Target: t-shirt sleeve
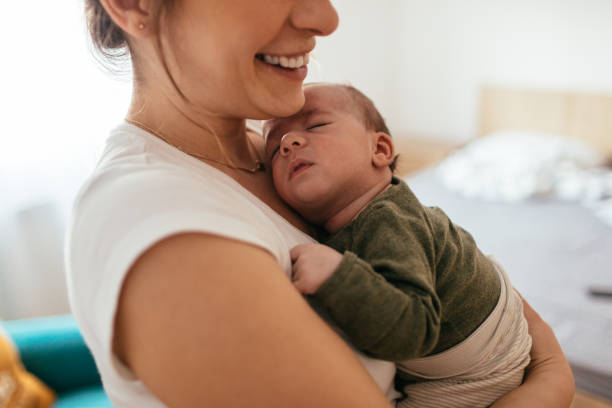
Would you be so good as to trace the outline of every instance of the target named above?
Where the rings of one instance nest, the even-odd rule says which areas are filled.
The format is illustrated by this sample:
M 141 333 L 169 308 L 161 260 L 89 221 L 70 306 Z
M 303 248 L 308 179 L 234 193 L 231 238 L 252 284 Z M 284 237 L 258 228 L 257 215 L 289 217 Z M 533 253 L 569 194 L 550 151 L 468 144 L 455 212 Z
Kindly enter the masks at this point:
M 105 357 L 97 359 L 98 364 L 117 363 L 111 348 L 115 313 L 122 284 L 129 269 L 142 253 L 161 240 L 175 234 L 187 232 L 202 232 L 238 240 L 261 247 L 277 257 L 281 249 L 269 238 L 274 235 L 255 206 L 235 195 L 235 190 L 228 189 L 221 180 L 202 180 L 165 169 L 146 169 L 126 171 L 115 168 L 101 172 L 82 191 L 75 205 L 67 239 L 66 258 L 69 292 L 72 309 L 91 348 L 104 351 Z

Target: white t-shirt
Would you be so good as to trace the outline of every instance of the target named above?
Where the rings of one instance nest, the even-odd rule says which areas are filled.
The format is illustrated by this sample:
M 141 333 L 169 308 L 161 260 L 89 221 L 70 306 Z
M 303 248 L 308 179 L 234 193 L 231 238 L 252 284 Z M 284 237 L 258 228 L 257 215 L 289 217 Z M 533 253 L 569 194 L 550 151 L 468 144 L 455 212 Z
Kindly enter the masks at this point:
M 106 147 L 96 169 L 81 190 L 76 200 L 66 242 L 66 269 L 71 307 L 100 372 L 105 390 L 115 407 L 165 407 L 114 355 L 111 347 L 115 313 L 122 283 L 133 262 L 152 245 L 168 236 L 182 232 L 206 232 L 250 243 L 266 249 L 275 257 L 287 275 L 291 274 L 290 249 L 297 244 L 314 242 L 312 238 L 297 229 L 233 179 L 216 169 L 178 150 L 138 127 L 125 123 L 116 128 L 107 140 Z M 390 399 L 397 397 L 393 388 L 394 363 L 370 359 L 358 354 L 361 360 Z

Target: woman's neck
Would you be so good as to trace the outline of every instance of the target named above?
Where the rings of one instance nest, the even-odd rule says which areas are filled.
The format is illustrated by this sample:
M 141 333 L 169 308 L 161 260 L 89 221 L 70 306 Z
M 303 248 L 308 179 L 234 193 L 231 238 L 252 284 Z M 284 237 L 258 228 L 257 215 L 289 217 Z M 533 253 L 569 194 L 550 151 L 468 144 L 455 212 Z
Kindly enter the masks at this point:
M 225 162 L 229 159 L 234 165 L 246 168 L 252 168 L 254 158 L 263 157 L 263 138 L 246 130 L 246 119 L 225 118 L 219 115 L 203 114 L 192 110 L 179 98 L 170 98 L 160 91 L 146 92 L 135 85 L 132 102 L 126 119 L 139 122 L 162 135 L 168 143 L 181 147 L 183 151 L 193 153 Z M 308 225 L 280 199 L 274 188 L 269 171 L 252 173 L 221 166 L 215 166 L 215 163 L 206 163 L 227 174 L 299 229 L 305 232 L 309 231 Z M 251 137 L 251 143 L 247 138 Z
M 169 92 L 165 92 L 159 87 L 152 89 L 144 89 L 135 84 L 132 101 L 126 119 L 132 121 L 143 124 L 150 129 L 156 131 L 156 136 L 161 137 L 168 143 L 178 147 L 186 153 L 225 163 L 230 163 L 238 167 L 251 168 L 257 156 L 257 152 L 253 150 L 247 138 L 246 127 L 246 120 L 238 118 L 233 118 L 199 110 L 180 97 Z

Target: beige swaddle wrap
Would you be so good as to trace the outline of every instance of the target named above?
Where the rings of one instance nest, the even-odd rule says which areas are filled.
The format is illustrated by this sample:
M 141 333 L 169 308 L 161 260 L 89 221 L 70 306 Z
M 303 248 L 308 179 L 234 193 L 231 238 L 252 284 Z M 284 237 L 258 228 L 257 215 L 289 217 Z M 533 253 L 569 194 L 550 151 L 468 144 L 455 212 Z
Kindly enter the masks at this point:
M 502 396 L 521 384 L 525 368 L 530 360 L 531 338 L 528 333 L 527 323 L 523 315 L 522 301 L 514 289 L 501 265 L 491 258 L 500 276 L 501 290 L 499 301 L 490 315 L 469 337 L 457 345 L 439 354 L 403 362 L 396 364 L 401 375 L 419 380 L 404 387 L 407 398 L 397 403 L 397 408 L 462 408 L 488 407 Z

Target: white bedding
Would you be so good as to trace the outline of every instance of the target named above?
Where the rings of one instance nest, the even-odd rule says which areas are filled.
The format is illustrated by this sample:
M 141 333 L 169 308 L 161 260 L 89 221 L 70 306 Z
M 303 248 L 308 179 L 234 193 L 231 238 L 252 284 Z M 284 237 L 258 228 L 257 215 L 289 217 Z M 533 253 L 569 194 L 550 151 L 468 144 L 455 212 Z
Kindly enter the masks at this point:
M 439 165 L 436 172 L 443 184 L 448 188 L 469 197 L 498 202 L 515 202 L 531 198 L 544 198 L 578 202 L 590 209 L 605 222 L 612 226 L 612 169 L 604 167 L 605 157 L 594 148 L 577 140 L 557 135 L 520 131 L 501 131 L 483 138 L 478 139 L 452 154 Z

